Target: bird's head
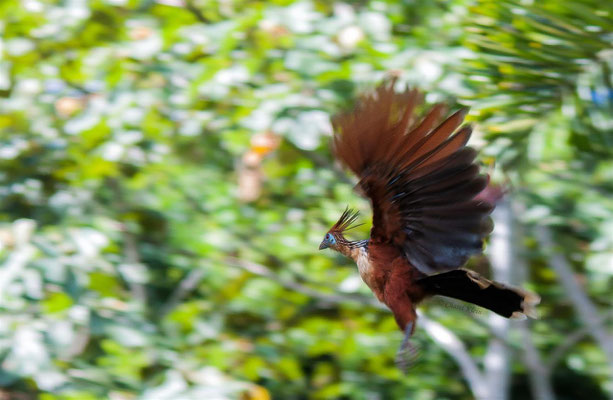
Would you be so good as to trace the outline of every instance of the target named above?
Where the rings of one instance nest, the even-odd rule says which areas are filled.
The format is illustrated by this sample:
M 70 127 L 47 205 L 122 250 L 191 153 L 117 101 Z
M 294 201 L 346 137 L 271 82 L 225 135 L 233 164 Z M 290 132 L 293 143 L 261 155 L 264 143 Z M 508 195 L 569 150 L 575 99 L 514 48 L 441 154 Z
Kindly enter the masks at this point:
M 328 232 L 319 246 L 319 250 L 328 249 L 326 248 L 331 248 L 336 251 L 337 239 L 332 232 Z
M 336 223 L 326 234 L 319 247 L 320 250 L 330 248 L 336 251 L 340 251 L 342 246 L 349 243 L 345 238 L 343 234 L 346 230 L 350 229 L 359 225 L 352 225 L 357 219 L 359 212 L 348 208 L 347 207 Z

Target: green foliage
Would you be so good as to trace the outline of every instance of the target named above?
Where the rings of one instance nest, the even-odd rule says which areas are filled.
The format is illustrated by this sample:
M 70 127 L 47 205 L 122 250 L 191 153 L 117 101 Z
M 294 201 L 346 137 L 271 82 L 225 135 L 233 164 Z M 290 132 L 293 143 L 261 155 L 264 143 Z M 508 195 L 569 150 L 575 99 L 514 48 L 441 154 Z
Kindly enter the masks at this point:
M 486 151 L 498 157 L 528 207 L 523 219 L 529 224 L 548 224 L 558 228 L 560 245 L 564 246 L 569 257 L 598 275 L 589 274 L 590 284 L 585 287 L 596 298 L 607 294 L 611 281 L 611 245 L 605 233 L 613 218 L 612 186 L 610 178 L 613 137 L 613 100 L 611 40 L 613 7 L 607 3 L 591 1 L 562 3 L 543 1 L 529 5 L 513 1 L 494 3 L 483 1 L 471 7 L 473 15 L 465 42 L 480 56 L 469 62 L 469 80 L 480 88 L 473 99 L 477 107 L 477 118 L 485 122 L 486 138 L 490 143 Z
M 559 2 L 550 1 L 532 2 L 510 1 L 497 2 L 479 1 L 469 8 L 472 16 L 466 25 L 465 44 L 479 56 L 467 61 L 467 81 L 476 89 L 470 100 L 475 106 L 475 116 L 482 124 L 487 145 L 485 151 L 497 159 L 525 207 L 520 216 L 526 227 L 525 243 L 535 266 L 533 277 L 545 285 L 539 286 L 539 293 L 549 295 L 548 315 L 565 315 L 569 312 L 568 295 L 555 286 L 546 285 L 554 280 L 552 271 L 542 268 L 545 261 L 530 233 L 533 226 L 548 225 L 554 230 L 559 247 L 554 250 L 564 254 L 577 267 L 577 275 L 588 295 L 607 310 L 611 305 L 609 298 L 613 268 L 610 235 L 603 233 L 610 229 L 613 213 L 611 170 L 613 119 L 612 50 L 611 45 L 613 6 L 606 2 L 587 1 Z M 590 371 L 604 383 L 608 378 L 602 366 L 587 367 L 587 352 L 598 350 L 574 350 L 568 360 L 574 371 Z M 554 348 L 559 339 L 560 323 L 540 325 L 547 348 Z
M 10 393 L 60 399 L 276 398 L 356 398 L 471 399 L 458 367 L 418 329 L 415 339 L 421 347 L 420 362 L 404 377 L 393 363 L 401 335 L 389 313 L 354 302 L 332 303 L 287 289 L 280 282 L 298 282 L 323 294 L 371 295 L 348 260 L 316 251 L 320 239 L 348 202 L 369 215 L 368 204 L 352 193 L 352 182 L 332 164 L 329 115 L 349 106 L 358 91 L 368 88 L 393 69 L 409 72 L 401 79 L 431 91 L 429 102 L 459 96 L 474 104 L 474 118 L 484 123 L 488 154 L 497 158 L 522 189 L 526 222 L 544 220 L 561 226 L 560 239 L 594 301 L 607 306 L 613 253 L 611 186 L 610 11 L 604 2 L 538 3 L 483 2 L 469 7 L 466 1 L 238 1 L 110 0 L 57 2 L 6 0 L 0 3 L 0 238 L 0 386 Z M 538 292 L 548 297 L 544 321 L 534 326 L 543 349 L 553 348 L 578 324 L 530 236 L 526 237 Z M 475 354 L 483 354 L 488 335 L 477 322 L 459 311 L 432 306 L 427 311 L 458 332 Z M 588 340 L 564 360 L 578 381 L 605 385 L 604 359 Z M 277 277 L 255 276 L 244 261 L 267 266 Z M 260 148 L 266 131 L 281 142 Z M 355 237 L 367 237 L 367 225 L 355 231 Z

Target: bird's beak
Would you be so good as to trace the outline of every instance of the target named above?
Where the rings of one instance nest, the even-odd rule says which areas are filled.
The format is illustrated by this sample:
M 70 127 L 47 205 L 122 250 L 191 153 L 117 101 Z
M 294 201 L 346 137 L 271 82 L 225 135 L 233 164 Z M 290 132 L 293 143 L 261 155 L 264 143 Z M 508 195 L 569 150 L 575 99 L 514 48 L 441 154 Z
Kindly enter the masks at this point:
M 329 246 L 329 245 L 326 241 L 322 241 L 320 245 L 319 246 L 319 250 L 327 249 Z

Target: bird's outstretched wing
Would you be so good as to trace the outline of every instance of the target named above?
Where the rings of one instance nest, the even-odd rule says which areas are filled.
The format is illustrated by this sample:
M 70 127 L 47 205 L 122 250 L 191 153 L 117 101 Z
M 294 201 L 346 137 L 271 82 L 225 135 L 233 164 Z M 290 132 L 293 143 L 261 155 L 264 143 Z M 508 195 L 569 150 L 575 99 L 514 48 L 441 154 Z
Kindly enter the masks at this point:
M 479 167 L 475 162 L 476 150 L 465 146 L 472 132 L 468 125 L 458 129 L 466 113 L 465 109 L 456 112 L 441 122 L 447 108 L 440 104 L 433 106 L 421 119 L 414 113 L 423 96 L 415 89 L 399 93 L 394 92 L 395 80 L 384 82 L 373 92 L 362 97 L 353 112 L 334 117 L 334 152 L 337 158 L 359 177 L 358 187 L 371 200 L 373 209 L 373 225 L 370 239 L 374 243 L 391 243 L 401 248 L 410 263 L 425 273 L 429 273 L 457 268 L 463 265 L 471 254 L 482 252 L 483 239 L 492 229 L 490 216 L 493 206 L 474 197 L 487 186 L 487 177 L 479 174 Z

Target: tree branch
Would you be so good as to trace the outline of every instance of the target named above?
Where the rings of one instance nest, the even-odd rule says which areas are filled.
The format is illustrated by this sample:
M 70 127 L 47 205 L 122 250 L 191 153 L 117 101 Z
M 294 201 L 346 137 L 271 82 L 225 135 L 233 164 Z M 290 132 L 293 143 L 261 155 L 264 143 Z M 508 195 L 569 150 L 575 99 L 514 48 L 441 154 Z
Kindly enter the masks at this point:
M 209 19 L 205 17 L 201 10 L 193 3 L 193 0 L 154 0 L 154 2 L 160 4 L 165 5 L 171 7 L 184 8 L 193 14 L 196 19 L 201 22 L 207 24 L 212 23 Z
M 460 371 L 467 381 L 475 398 L 482 400 L 487 400 L 492 398 L 488 395 L 488 390 L 487 383 L 473 358 L 471 357 L 463 343 L 453 332 L 439 323 L 429 319 L 420 312 L 418 312 L 420 324 L 422 325 L 432 340 L 436 343 L 453 358 L 460 367 Z
M 551 232 L 547 227 L 540 226 L 536 228 L 536 235 L 542 249 L 549 257 L 549 265 L 556 273 L 558 280 L 574 307 L 578 317 L 586 326 L 589 332 L 604 352 L 608 362 L 610 370 L 613 375 L 613 339 L 602 326 L 602 319 L 594 306 L 575 278 L 572 268 L 562 253 L 556 251 Z
M 210 24 L 212 22 L 207 18 L 206 18 L 202 12 L 193 2 L 193 0 L 185 0 L 184 3 L 185 8 L 189 11 L 202 23 L 206 24 Z
M 147 303 L 147 295 L 145 287 L 142 283 L 133 280 L 126 276 L 126 268 L 136 268 L 141 264 L 137 237 L 131 232 L 126 224 L 121 223 L 121 233 L 123 245 L 123 255 L 127 264 L 122 272 L 121 268 L 119 271 L 124 278 L 128 285 L 132 296 L 145 306 Z M 114 178 L 109 178 L 107 182 L 113 194 L 115 208 L 121 221 L 122 214 L 127 213 L 128 207 L 125 201 L 123 191 L 118 180 Z
M 352 302 L 361 304 L 388 311 L 387 307 L 373 298 L 360 295 L 336 294 L 332 294 L 326 293 L 316 290 L 297 282 L 286 280 L 281 278 L 270 269 L 260 264 L 234 257 L 226 257 L 227 263 L 256 275 L 268 278 L 276 282 L 287 289 L 292 290 L 322 301 L 333 304 L 340 304 L 348 302 Z
M 460 367 L 462 373 L 476 397 L 485 400 L 487 387 L 475 361 L 471 357 L 461 340 L 449 329 L 425 316 L 422 312 L 418 312 L 420 322 L 431 339 L 450 355 Z M 293 290 L 324 302 L 334 304 L 340 304 L 352 302 L 382 310 L 390 311 L 384 305 L 373 298 L 360 295 L 332 294 L 324 293 L 296 282 L 285 280 L 263 265 L 233 257 L 227 257 L 227 264 L 240 268 L 253 274 L 271 279 L 287 289 Z
M 165 304 L 161 307 L 160 314 L 160 318 L 161 318 L 171 311 L 192 291 L 196 288 L 206 273 L 202 268 L 195 268 L 189 271 L 169 297 Z
M 557 364 L 568 351 L 578 342 L 586 336 L 590 334 L 590 327 L 584 326 L 579 329 L 567 335 L 564 341 L 557 346 L 550 352 L 546 366 L 547 374 L 551 374 Z M 608 314 L 604 315 L 600 318 L 599 324 L 602 324 L 613 318 L 613 309 Z

